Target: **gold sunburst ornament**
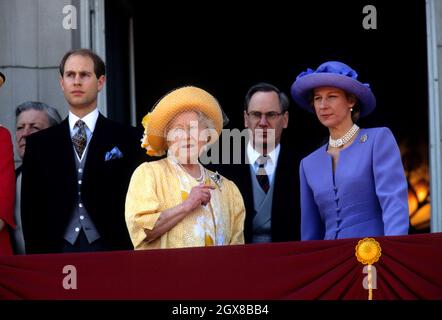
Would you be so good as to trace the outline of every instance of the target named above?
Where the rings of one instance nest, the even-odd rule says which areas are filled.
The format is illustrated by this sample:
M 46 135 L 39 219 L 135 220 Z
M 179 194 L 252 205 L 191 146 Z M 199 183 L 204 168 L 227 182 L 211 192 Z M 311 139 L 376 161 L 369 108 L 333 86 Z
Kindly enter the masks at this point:
M 355 250 L 355 254 L 358 261 L 367 266 L 368 275 L 367 275 L 369 294 L 369 300 L 372 300 L 372 291 L 373 287 L 372 278 L 372 265 L 380 259 L 381 253 L 381 247 L 379 243 L 373 238 L 365 238 L 358 241 Z

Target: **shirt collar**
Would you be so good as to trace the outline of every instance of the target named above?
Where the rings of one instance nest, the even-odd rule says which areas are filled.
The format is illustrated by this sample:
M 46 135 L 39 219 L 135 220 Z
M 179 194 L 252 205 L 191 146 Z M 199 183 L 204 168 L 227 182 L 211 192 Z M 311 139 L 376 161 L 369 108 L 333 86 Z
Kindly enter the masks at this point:
M 250 165 L 254 165 L 256 161 L 261 155 L 261 154 L 252 147 L 251 142 L 249 142 L 247 146 L 247 154 L 249 161 Z M 276 165 L 279 156 L 280 150 L 280 144 L 279 144 L 266 156 L 270 157 L 271 162 L 275 165 Z
M 96 108 L 91 112 L 89 113 L 80 120 L 84 121 L 89 130 L 93 133 L 95 128 L 96 124 L 99 114 L 99 112 L 97 108 Z M 68 116 L 70 129 L 72 132 L 74 129 L 75 124 L 80 118 L 74 114 L 70 111 L 69 112 L 69 118 Z

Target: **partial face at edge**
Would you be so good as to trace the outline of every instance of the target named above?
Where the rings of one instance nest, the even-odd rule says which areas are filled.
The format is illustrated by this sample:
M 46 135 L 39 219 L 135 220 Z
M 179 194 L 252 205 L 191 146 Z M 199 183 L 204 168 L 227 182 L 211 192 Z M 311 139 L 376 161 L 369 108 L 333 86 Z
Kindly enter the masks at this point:
M 22 160 L 25 152 L 26 142 L 26 138 L 30 135 L 41 130 L 45 129 L 49 127 L 49 120 L 47 115 L 45 111 L 31 109 L 21 112 L 17 119 L 16 130 L 16 141 L 19 155 Z

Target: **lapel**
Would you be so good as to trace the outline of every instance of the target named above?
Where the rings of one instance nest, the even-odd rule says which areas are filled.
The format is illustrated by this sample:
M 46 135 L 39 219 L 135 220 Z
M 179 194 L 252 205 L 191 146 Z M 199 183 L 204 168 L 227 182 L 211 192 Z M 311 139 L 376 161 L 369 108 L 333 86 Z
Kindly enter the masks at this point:
M 272 213 L 272 220 L 274 220 L 275 216 L 286 214 L 287 204 L 293 202 L 293 197 L 297 197 L 298 187 L 299 182 L 293 183 L 293 181 L 298 181 L 299 177 L 299 164 L 290 152 L 287 145 L 280 144 L 280 149 L 275 176 L 273 196 Z M 295 191 L 291 189 L 292 184 L 295 188 Z
M 100 113 L 90 142 L 88 148 L 88 152 L 84 169 L 84 183 L 87 184 L 93 174 L 96 170 L 96 168 L 100 167 L 104 161 L 104 151 L 107 147 L 106 141 L 109 141 L 109 136 L 110 132 L 107 129 L 107 119 Z
M 248 162 L 246 148 L 242 149 L 243 154 L 241 155 L 243 160 L 242 164 L 237 165 L 238 169 L 237 175 L 240 186 L 238 186 L 242 193 L 243 198 L 247 214 L 252 220 L 256 213 L 254 209 L 253 195 L 253 191 L 252 178 L 250 170 L 250 165 L 246 162 Z
M 254 207 L 253 195 L 253 191 L 252 176 L 250 170 L 250 165 L 246 162 L 248 162 L 247 153 L 246 149 L 247 145 L 242 148 L 242 158 L 243 162 L 239 165 L 232 165 L 238 168 L 238 171 L 236 173 L 236 178 L 235 182 L 237 182 L 239 190 L 241 190 L 246 211 L 244 226 L 244 235 L 246 243 L 251 243 L 253 235 L 253 220 L 256 214 Z
M 274 191 L 275 189 L 274 196 L 274 202 L 273 208 L 278 203 L 277 198 L 281 187 L 281 183 L 282 183 L 287 173 L 285 169 L 287 165 L 285 162 L 287 156 L 286 153 L 286 148 L 284 148 L 281 144 L 280 146 L 280 150 L 279 157 L 278 157 L 276 170 L 274 178 Z
M 296 151 L 290 148 L 289 144 L 281 144 L 274 184 L 272 211 L 272 237 L 273 241 L 286 241 L 299 240 L 300 236 L 299 231 L 300 217 L 299 196 L 300 198 L 299 183 L 299 166 L 300 154 Z
M 71 138 L 69 124 L 67 117 L 60 125 L 61 132 L 58 136 L 60 140 L 56 145 L 60 146 L 57 152 L 63 160 L 58 163 L 61 167 L 61 172 L 66 173 L 65 180 L 68 186 L 76 186 L 76 179 L 75 158 L 74 160 L 75 155 Z

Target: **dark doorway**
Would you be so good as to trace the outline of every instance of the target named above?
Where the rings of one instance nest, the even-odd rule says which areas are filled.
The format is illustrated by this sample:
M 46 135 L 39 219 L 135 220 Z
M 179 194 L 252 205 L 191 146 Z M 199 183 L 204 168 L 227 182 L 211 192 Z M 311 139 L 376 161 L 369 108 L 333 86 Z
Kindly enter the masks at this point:
M 127 19 L 132 16 L 134 24 L 137 124 L 163 94 L 177 87 L 190 84 L 200 86 L 213 94 L 220 102 L 230 120 L 229 128 L 243 128 L 242 108 L 244 95 L 251 85 L 263 81 L 272 83 L 287 93 L 297 74 L 309 68 L 315 68 L 325 60 L 339 60 L 348 64 L 358 71 L 360 80 L 369 83 L 377 99 L 377 110 L 359 123 L 364 127 L 387 126 L 392 130 L 401 145 L 406 145 L 407 150 L 424 150 L 424 154 L 413 155 L 410 163 L 425 162 L 428 151 L 428 117 L 425 0 L 406 2 L 396 1 L 281 1 L 203 2 L 161 2 L 122 0 L 106 1 L 106 24 L 110 89 L 108 91 L 111 116 L 127 121 L 128 92 L 127 31 Z M 312 152 L 327 136 L 327 132 L 312 115 L 301 110 L 293 103 L 291 107 L 289 128 L 285 134 L 290 144 L 303 152 Z M 374 5 L 377 10 L 377 30 L 365 30 L 362 25 L 363 9 L 367 4 Z
M 216 96 L 231 120 L 231 127 L 242 127 L 242 109 L 243 97 L 249 86 L 260 81 L 269 81 L 287 92 L 298 73 L 309 67 L 316 67 L 322 62 L 328 60 L 341 60 L 357 70 L 362 81 L 369 82 L 377 98 L 378 107 L 372 115 L 361 121 L 364 126 L 389 126 L 398 137 L 407 136 L 412 132 L 415 138 L 427 135 L 427 76 L 425 14 L 425 1 L 415 1 L 405 4 L 395 1 L 371 1 L 377 10 L 377 30 L 365 30 L 362 26 L 364 1 L 308 1 L 291 3 L 280 0 L 269 2 L 247 1 L 241 7 L 222 1 L 208 4 L 164 2 L 160 5 L 148 1 L 115 0 L 106 2 L 107 62 L 112 90 L 108 90 L 111 105 L 120 94 L 110 113 L 125 122 L 128 116 L 121 116 L 119 109 L 125 109 L 128 104 L 128 19 L 133 16 L 134 22 L 137 118 L 138 122 L 160 97 L 175 87 L 190 84 L 202 86 Z M 314 140 L 325 133 L 314 118 L 292 105 L 290 135 L 303 137 L 303 140 Z

